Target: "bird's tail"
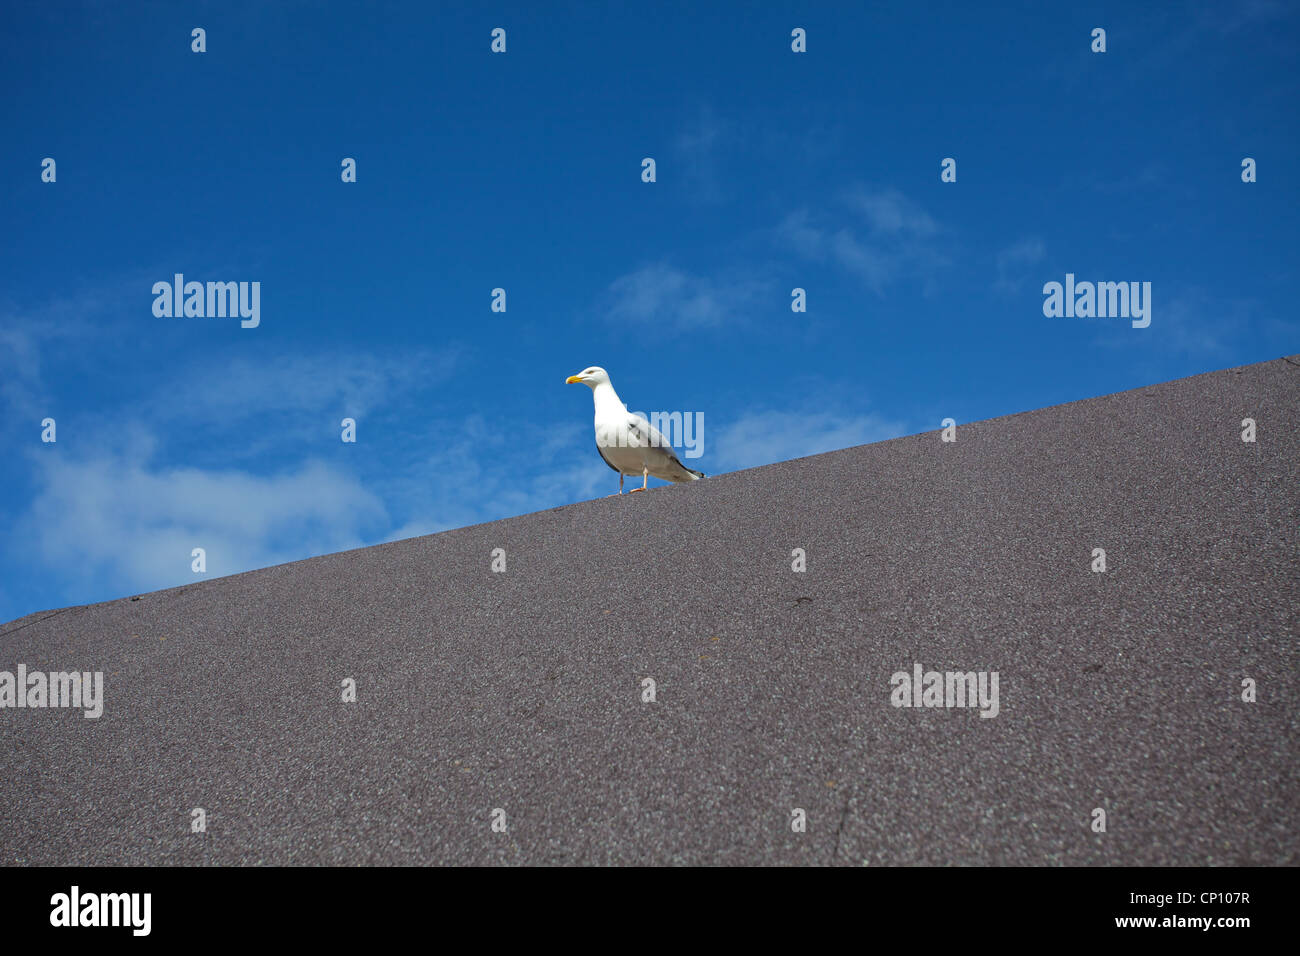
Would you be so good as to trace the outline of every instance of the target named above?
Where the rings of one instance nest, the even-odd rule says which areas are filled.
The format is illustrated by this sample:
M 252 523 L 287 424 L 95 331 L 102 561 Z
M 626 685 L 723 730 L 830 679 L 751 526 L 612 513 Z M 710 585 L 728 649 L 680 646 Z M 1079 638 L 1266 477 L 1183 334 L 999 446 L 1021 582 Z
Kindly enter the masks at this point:
M 691 480 L 698 480 L 706 477 L 705 473 L 687 468 L 684 469 L 692 476 Z

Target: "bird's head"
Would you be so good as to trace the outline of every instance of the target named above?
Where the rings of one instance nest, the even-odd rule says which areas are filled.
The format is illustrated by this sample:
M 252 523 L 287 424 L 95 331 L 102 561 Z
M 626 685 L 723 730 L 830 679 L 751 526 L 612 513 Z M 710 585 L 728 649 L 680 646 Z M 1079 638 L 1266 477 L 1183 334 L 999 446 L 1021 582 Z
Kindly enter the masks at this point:
M 577 374 L 569 376 L 566 380 L 566 384 L 584 384 L 593 389 L 600 384 L 609 384 L 610 380 L 608 374 L 602 367 L 592 366 Z

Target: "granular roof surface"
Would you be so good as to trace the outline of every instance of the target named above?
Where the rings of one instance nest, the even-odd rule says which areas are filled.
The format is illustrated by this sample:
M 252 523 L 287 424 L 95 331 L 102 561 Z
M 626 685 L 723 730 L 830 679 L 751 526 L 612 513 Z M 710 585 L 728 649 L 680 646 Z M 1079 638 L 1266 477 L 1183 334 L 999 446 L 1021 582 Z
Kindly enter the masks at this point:
M 98 720 L 69 709 L 4 709 L 0 857 L 5 864 L 1288 864 L 1298 862 L 1298 727 L 1300 360 L 1277 360 L 958 427 L 950 443 L 938 431 L 279 566 L 95 605 L 41 613 L 0 626 L 0 669 L 103 671 L 105 706 Z M 977 708 L 892 707 L 892 674 L 923 670 L 999 673 L 998 715 L 985 719 Z M 194 809 L 206 811 L 206 832 L 191 832 Z M 1244 418 L 1257 422 L 1257 441 L 1242 441 Z M 491 570 L 494 548 L 505 549 L 506 571 Z M 345 678 L 356 680 L 356 702 L 342 701 Z

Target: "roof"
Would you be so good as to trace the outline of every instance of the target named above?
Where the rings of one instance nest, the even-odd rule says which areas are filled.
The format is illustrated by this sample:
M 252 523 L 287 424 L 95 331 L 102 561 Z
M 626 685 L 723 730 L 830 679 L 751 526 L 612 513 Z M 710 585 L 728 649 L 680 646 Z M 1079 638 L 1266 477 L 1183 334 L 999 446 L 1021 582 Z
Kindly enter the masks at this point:
M 1300 576 L 1297 565 L 1300 361 L 1281 359 L 958 427 L 955 443 L 933 432 L 241 574 L 110 602 L 37 614 L 0 627 L 0 669 L 104 671 L 104 714 L 95 721 L 69 710 L 0 709 L 6 759 L 0 857 L 7 864 L 715 863 L 720 864 L 1296 864 Z M 919 664 L 926 670 L 999 672 L 999 712 L 891 706 L 891 676 Z M 341 702 L 343 679 L 356 680 L 357 702 Z M 1241 441 L 1243 418 L 1257 421 L 1257 441 Z M 193 809 L 206 811 L 206 833 L 191 833 Z M 506 572 L 491 571 L 492 549 L 505 548 Z M 1090 830 L 1097 807 L 1108 814 L 1105 834 Z M 1258 701 L 1242 702 L 1244 678 L 1256 682 Z M 806 550 L 806 572 L 791 570 L 795 548 Z M 806 833 L 791 828 L 793 810 L 807 812 Z M 655 702 L 642 702 L 644 678 L 655 681 Z M 505 810 L 506 832 L 491 829 L 495 809 Z M 1105 549 L 1106 571 L 1093 571 L 1094 549 Z

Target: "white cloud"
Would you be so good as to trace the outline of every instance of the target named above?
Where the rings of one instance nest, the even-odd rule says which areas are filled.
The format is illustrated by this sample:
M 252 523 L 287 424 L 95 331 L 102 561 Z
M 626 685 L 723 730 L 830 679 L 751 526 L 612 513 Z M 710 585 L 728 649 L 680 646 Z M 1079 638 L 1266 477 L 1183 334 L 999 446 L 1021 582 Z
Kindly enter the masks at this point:
M 732 124 L 718 118 L 707 104 L 698 108 L 696 119 L 683 127 L 673 144 L 678 160 L 678 166 L 685 181 L 694 188 L 697 197 L 708 202 L 720 202 L 724 197 L 723 180 L 719 173 L 718 151 L 724 138 L 734 138 L 735 132 Z
M 997 276 L 994 283 L 994 289 L 1014 296 L 1024 287 L 1027 280 L 1026 269 L 1043 261 L 1047 255 L 1044 241 L 1037 237 L 1028 237 L 1020 240 L 1000 250 L 996 257 L 996 268 Z
M 21 419 L 28 428 L 32 419 L 42 417 L 52 411 L 51 391 L 45 377 L 47 355 L 53 351 L 60 356 L 77 353 L 69 346 L 94 340 L 100 333 L 92 320 L 102 313 L 110 293 L 101 290 L 68 297 L 53 298 L 37 309 L 23 309 L 11 305 L 0 308 L 0 399 L 4 404 L 4 418 L 9 425 Z
M 597 457 L 571 453 L 583 431 L 517 421 L 503 434 L 477 416 L 450 422 L 429 416 L 419 392 L 436 389 L 456 367 L 456 354 L 415 349 L 400 354 L 367 352 L 201 359 L 187 364 L 134 400 L 85 412 L 78 430 L 55 445 L 27 445 L 28 476 L 33 498 L 12 503 L 5 516 L 7 561 L 37 568 L 68 603 L 193 582 L 189 553 L 197 546 L 206 549 L 207 578 L 235 573 L 321 554 L 434 532 L 593 496 L 604 466 Z M 41 351 L 52 340 L 37 323 L 5 327 L 6 365 L 31 371 L 22 381 L 23 410 L 39 396 Z M 338 419 L 344 415 L 358 416 L 362 453 L 339 457 Z M 385 417 L 388 438 L 382 458 L 371 455 L 364 436 Z
M 936 272 L 948 263 L 941 242 L 942 228 L 926 211 L 896 190 L 869 191 L 858 187 L 847 194 L 843 204 L 858 220 L 841 225 L 830 225 L 828 216 L 816 217 L 806 209 L 795 210 L 776 229 L 777 239 L 808 259 L 833 263 L 856 276 L 875 293 L 882 294 L 888 285 L 906 278 L 919 278 L 928 289 Z
M 5 417 L 36 420 L 41 411 L 39 405 L 42 389 L 39 348 L 36 335 L 29 329 L 13 325 L 0 325 L 0 397 L 5 407 Z
M 873 192 L 859 187 L 850 192 L 847 199 L 848 204 L 862 215 L 872 233 L 878 235 L 928 237 L 939 233 L 939 227 L 929 214 L 894 188 Z
M 170 385 L 161 385 L 141 412 L 150 421 L 181 419 L 190 424 L 228 425 L 273 412 L 315 416 L 327 414 L 332 421 L 346 415 L 358 418 L 423 388 L 441 384 L 452 374 L 460 356 L 453 350 L 433 351 L 418 348 L 399 351 L 330 351 L 286 355 L 262 354 L 255 358 L 238 357 L 228 360 L 206 360 L 187 367 Z
M 617 278 L 609 287 L 603 310 L 611 321 L 653 325 L 673 331 L 714 327 L 745 321 L 747 316 L 768 293 L 770 283 L 734 274 L 715 278 L 693 275 L 666 264 L 653 264 Z
M 898 437 L 906 433 L 904 426 L 871 413 L 847 413 L 822 409 L 809 405 L 797 410 L 768 410 L 751 413 L 722 428 L 707 447 L 716 470 L 739 470 Z
M 132 346 L 104 312 L 112 294 L 46 303 L 38 312 L 0 310 L 0 394 L 9 431 L 26 431 L 9 460 L 22 493 L 0 513 L 6 564 L 39 575 L 66 604 L 199 581 L 190 569 L 191 549 L 205 548 L 208 578 L 518 514 L 601 494 L 610 473 L 590 446 L 589 426 L 550 427 L 517 420 L 503 433 L 477 416 L 451 421 L 435 417 L 437 391 L 455 372 L 461 356 L 451 349 L 332 350 L 301 354 L 248 351 L 243 341 L 158 363 L 158 374 L 135 380 L 107 405 L 77 391 L 78 374 Z M 40 416 L 61 410 L 58 445 L 36 442 Z M 339 443 L 339 418 L 358 417 L 360 444 Z M 29 613 L 9 588 L 6 608 Z
M 190 569 L 191 549 L 202 546 L 206 550 L 207 576 L 217 576 L 364 545 L 389 524 L 385 505 L 354 478 L 325 463 L 310 461 L 292 471 L 265 477 L 238 470 L 161 469 L 149 466 L 149 448 L 136 445 L 120 452 L 99 454 L 79 460 L 49 455 L 39 465 L 41 489 L 18 526 L 17 539 L 43 563 L 58 570 L 68 582 L 93 580 L 132 591 L 187 584 L 198 578 Z
M 445 530 L 594 497 L 614 489 L 612 473 L 580 439 L 588 430 L 577 425 L 557 429 L 516 421 L 507 433 L 492 429 L 476 415 L 454 425 L 430 423 L 429 433 L 412 444 L 420 454 L 387 462 L 385 472 L 366 481 L 342 468 L 315 459 L 268 475 L 235 468 L 164 467 L 153 460 L 160 441 L 138 423 L 118 430 L 82 458 L 69 458 L 60 443 L 31 454 L 39 492 L 15 522 L 7 559 L 45 568 L 70 602 L 80 602 L 86 593 L 130 593 L 180 585 L 333 552 Z M 197 546 L 206 549 L 207 575 L 199 576 L 190 571 L 191 551 Z
M 1214 361 L 1227 361 L 1237 354 L 1242 342 L 1249 342 L 1261 358 L 1293 352 L 1299 325 L 1270 315 L 1262 302 L 1245 297 L 1231 298 L 1214 295 L 1199 287 L 1183 286 L 1172 291 L 1169 283 L 1155 282 L 1152 289 L 1151 326 L 1143 330 L 1131 330 L 1128 323 L 1097 322 L 1097 345 L 1120 349 L 1145 349 L 1161 352 L 1203 356 Z
M 599 495 L 603 479 L 612 474 L 597 455 L 588 419 L 554 425 L 522 417 L 511 421 L 503 430 L 475 414 L 458 422 L 434 422 L 410 443 L 414 453 L 400 462 L 376 485 L 400 514 L 414 516 L 405 522 L 407 530 L 425 528 L 439 530 L 530 512 Z

